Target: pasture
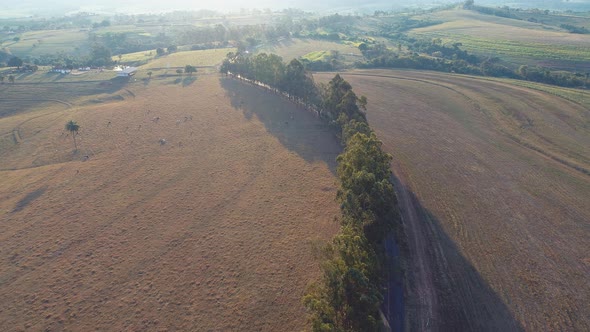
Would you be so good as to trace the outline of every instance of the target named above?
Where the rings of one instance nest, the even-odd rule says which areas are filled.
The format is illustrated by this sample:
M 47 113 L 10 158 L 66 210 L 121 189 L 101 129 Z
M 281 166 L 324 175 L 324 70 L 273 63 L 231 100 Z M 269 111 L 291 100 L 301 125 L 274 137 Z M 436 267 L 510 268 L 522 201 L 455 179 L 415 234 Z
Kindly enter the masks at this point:
M 404 220 L 409 254 L 406 273 L 408 278 L 407 317 L 411 329 L 420 330 L 430 327 L 434 329 L 488 331 L 511 330 L 589 330 L 590 314 L 586 299 L 590 298 L 590 288 L 587 277 L 590 273 L 589 239 L 590 195 L 590 113 L 588 106 L 559 96 L 580 96 L 590 99 L 587 91 L 561 89 L 562 93 L 549 93 L 511 84 L 506 80 L 500 82 L 472 77 L 429 72 L 373 70 L 341 74 L 355 87 L 356 94 L 368 96 L 368 120 L 384 144 L 384 149 L 393 155 L 393 169 Z M 315 74 L 316 80 L 327 81 L 334 74 Z
M 63 103 L 25 105 L 0 119 L 1 132 L 19 131 L 18 141 L 2 140 L 0 163 L 0 292 L 0 328 L 15 330 L 133 330 L 150 331 L 173 330 L 303 330 L 307 319 L 300 299 L 308 282 L 319 277 L 319 270 L 311 249 L 329 239 L 337 232 L 334 167 L 340 148 L 332 132 L 310 114 L 258 88 L 212 75 L 199 75 L 193 83 L 184 86 L 169 78 L 152 78 L 149 85 L 133 81 L 115 91 L 100 91 L 84 97 L 56 93 L 62 88 L 52 85 L 39 85 L 51 90 L 35 90 L 39 98 L 60 99 Z M 63 130 L 68 119 L 79 123 L 78 152 L 73 154 L 72 136 Z M 10 92 L 15 100 L 22 97 L 15 91 L 3 90 L 3 97 Z M 92 103 L 98 97 L 102 102 Z
M 446 43 L 461 42 L 466 50 L 480 55 L 497 56 L 516 65 L 529 64 L 535 64 L 553 68 L 587 71 L 590 60 L 590 35 L 572 34 L 556 27 L 535 23 L 480 14 L 465 10 L 440 11 L 422 18 L 445 21 L 444 23 L 427 27 L 410 30 L 410 35 L 416 37 L 440 38 Z
M 278 43 L 264 45 L 255 51 L 259 53 L 263 52 L 276 54 L 282 57 L 287 62 L 295 58 L 299 58 L 315 52 L 328 52 L 332 50 L 339 51 L 344 56 L 350 53 L 354 54 L 356 56 L 361 56 L 361 53 L 359 49 L 353 45 L 328 41 L 308 39 L 298 39 L 294 38 L 292 39 L 286 39 Z
M 2 42 L 2 47 L 8 48 L 13 55 L 21 57 L 28 56 L 37 56 L 45 54 L 51 54 L 61 52 L 78 55 L 85 54 L 89 51 L 88 34 L 86 31 L 82 31 L 78 29 L 71 29 L 69 30 L 53 30 L 31 31 L 26 32 L 20 35 L 20 41 L 16 42 L 11 40 Z
M 173 53 L 158 57 L 141 67 L 143 69 L 166 68 L 173 67 L 183 67 L 188 64 L 194 66 L 214 66 L 220 64 L 225 57 L 230 52 L 235 52 L 236 49 L 232 48 L 222 48 L 218 49 L 214 49 L 191 51 L 186 51 Z

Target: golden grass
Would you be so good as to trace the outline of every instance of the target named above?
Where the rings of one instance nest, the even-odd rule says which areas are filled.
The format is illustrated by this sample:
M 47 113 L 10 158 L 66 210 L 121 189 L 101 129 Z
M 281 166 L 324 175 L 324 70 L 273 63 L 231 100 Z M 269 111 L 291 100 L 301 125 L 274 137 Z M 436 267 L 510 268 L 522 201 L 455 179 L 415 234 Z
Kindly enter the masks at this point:
M 170 330 L 303 330 L 306 320 L 300 300 L 307 283 L 320 275 L 311 251 L 312 243 L 328 240 L 339 226 L 332 219 L 339 211 L 334 199 L 336 184 L 330 165 L 340 149 L 331 132 L 319 124 L 317 119 L 275 96 L 236 82 L 220 81 L 217 75 L 201 75 L 191 85 L 174 84 L 172 79 L 153 79 L 146 88 L 140 81 L 125 88 L 134 91 L 135 98 L 126 94 L 125 100 L 49 112 L 49 116 L 33 119 L 34 113 L 20 113 L 18 121 L 3 117 L 0 122 L 22 123 L 23 140 L 11 154 L 0 160 L 0 168 L 19 168 L 11 171 L 0 171 L 0 297 L 0 325 L 16 330 Z M 73 141 L 62 133 L 65 122 L 70 119 L 80 123 L 79 154 L 72 155 Z M 164 146 L 157 143 L 162 137 L 168 141 Z
M 368 118 L 384 145 L 384 149 L 393 155 L 395 172 L 415 195 L 429 218 L 426 222 L 442 230 L 433 236 L 429 247 L 446 253 L 449 272 L 434 270 L 436 280 L 446 280 L 445 272 L 458 282 L 450 289 L 441 289 L 446 295 L 441 309 L 461 313 L 462 320 L 448 324 L 470 324 L 462 326 L 500 326 L 508 322 L 494 321 L 503 315 L 483 314 L 502 312 L 504 306 L 517 323 L 529 330 L 585 330 L 590 324 L 590 312 L 585 299 L 590 297 L 590 290 L 587 285 L 589 234 L 586 221 L 590 219 L 590 177 L 570 166 L 575 164 L 590 170 L 590 116 L 586 107 L 548 93 L 502 82 L 497 82 L 462 76 L 428 72 L 375 70 L 356 73 L 382 76 L 360 76 L 344 73 L 343 77 L 351 83 L 359 95 L 366 95 L 368 99 Z M 492 288 L 493 294 L 486 293 L 477 280 Z M 315 77 L 322 82 L 334 74 L 319 74 Z M 457 257 L 463 256 L 466 261 L 456 265 Z
M 141 66 L 141 69 L 166 68 L 171 67 L 184 67 L 185 65 L 200 66 L 212 66 L 220 64 L 229 52 L 234 52 L 235 48 L 225 48 L 221 49 L 216 49 L 192 51 L 186 51 L 174 53 L 157 58 L 149 62 L 148 64 Z

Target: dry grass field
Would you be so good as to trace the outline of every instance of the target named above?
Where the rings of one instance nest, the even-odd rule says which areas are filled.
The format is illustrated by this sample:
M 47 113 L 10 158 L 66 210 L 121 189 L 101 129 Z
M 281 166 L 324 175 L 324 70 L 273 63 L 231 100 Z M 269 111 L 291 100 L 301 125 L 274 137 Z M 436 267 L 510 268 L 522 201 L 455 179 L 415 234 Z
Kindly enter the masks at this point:
M 156 58 L 141 68 L 143 69 L 162 68 L 173 67 L 184 67 L 185 65 L 202 66 L 213 66 L 219 64 L 229 52 L 233 52 L 237 49 L 231 48 L 222 48 L 220 49 L 213 49 L 193 51 L 186 51 L 174 53 Z
M 552 94 L 502 82 L 431 72 L 377 70 L 342 74 L 359 94 L 366 95 L 369 101 L 368 118 L 388 152 L 392 154 L 410 255 L 406 268 L 408 277 L 407 320 L 411 330 L 488 331 L 582 331 L 590 329 L 590 253 L 590 107 Z M 329 80 L 334 74 L 316 74 L 319 81 Z M 585 97 L 590 103 L 590 94 L 586 91 Z
M 188 85 L 176 84 L 171 78 L 153 79 L 149 86 L 137 81 L 117 91 L 103 92 L 98 96 L 54 95 L 65 103 L 50 102 L 25 105 L 0 119 L 2 138 L 0 149 L 0 315 L 0 331 L 221 331 L 238 330 L 295 331 L 305 329 L 306 317 L 300 301 L 306 285 L 320 275 L 311 248 L 334 235 L 339 225 L 332 219 L 339 213 L 335 198 L 334 160 L 340 149 L 332 134 L 314 117 L 279 98 L 254 87 L 212 75 L 197 75 L 197 80 Z M 73 141 L 63 130 L 68 119 L 79 123 L 78 153 L 73 155 Z M 18 141 L 12 134 L 17 127 Z

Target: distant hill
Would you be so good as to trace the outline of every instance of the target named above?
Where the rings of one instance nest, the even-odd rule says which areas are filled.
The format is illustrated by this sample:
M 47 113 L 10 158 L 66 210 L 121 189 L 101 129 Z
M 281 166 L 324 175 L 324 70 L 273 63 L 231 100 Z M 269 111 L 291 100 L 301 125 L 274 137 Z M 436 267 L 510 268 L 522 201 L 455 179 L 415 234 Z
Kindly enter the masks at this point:
M 340 12 L 361 13 L 369 13 L 375 10 L 394 10 L 404 8 L 426 9 L 459 2 L 454 0 L 413 0 L 391 1 L 377 0 L 373 1 L 351 0 L 330 0 L 324 1 L 302 0 L 291 0 L 279 2 L 271 0 L 254 0 L 246 3 L 238 0 L 229 0 L 217 2 L 211 2 L 180 0 L 171 0 L 164 2 L 146 2 L 142 0 L 130 0 L 122 3 L 116 0 L 93 0 L 77 3 L 67 0 L 57 0 L 49 2 L 42 0 L 24 0 L 19 3 L 18 7 L 8 7 L 0 5 L 0 18 L 36 15 L 41 16 L 59 16 L 70 13 L 80 11 L 103 13 L 124 13 L 132 14 L 152 12 L 162 12 L 176 10 L 212 9 L 227 12 L 236 12 L 243 8 L 255 8 L 262 9 L 269 8 L 274 10 L 288 8 L 297 8 L 309 11 L 316 11 L 326 13 Z M 542 1 L 530 0 L 517 1 L 497 0 L 474 1 L 477 5 L 499 6 L 507 6 L 515 8 L 534 8 L 556 10 L 563 10 L 586 11 L 590 10 L 590 0 L 546 0 Z

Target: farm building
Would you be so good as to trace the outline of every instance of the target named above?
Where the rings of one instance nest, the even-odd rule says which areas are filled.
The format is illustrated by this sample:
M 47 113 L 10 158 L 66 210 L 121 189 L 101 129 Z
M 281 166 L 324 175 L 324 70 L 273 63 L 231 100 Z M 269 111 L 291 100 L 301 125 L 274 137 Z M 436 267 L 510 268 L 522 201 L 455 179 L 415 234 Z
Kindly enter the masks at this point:
M 129 77 L 134 75 L 137 70 L 137 67 L 126 67 L 117 73 L 117 76 L 120 77 Z

